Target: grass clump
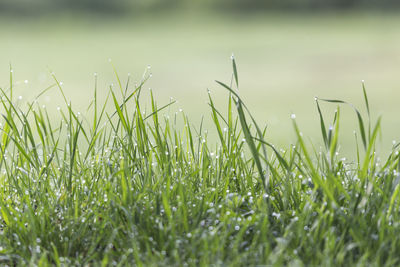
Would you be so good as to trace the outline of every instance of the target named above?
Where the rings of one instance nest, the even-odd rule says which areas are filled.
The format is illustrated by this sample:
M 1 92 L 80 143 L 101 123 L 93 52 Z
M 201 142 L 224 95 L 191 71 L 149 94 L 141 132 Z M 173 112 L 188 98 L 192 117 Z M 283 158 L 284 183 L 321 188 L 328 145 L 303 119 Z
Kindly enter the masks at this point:
M 116 93 L 111 87 L 105 104 L 99 106 L 96 90 L 90 106 L 90 116 L 85 117 L 75 111 L 65 97 L 65 108 L 60 110 L 60 121 L 51 120 L 48 111 L 34 101 L 23 107 L 12 95 L 12 75 L 9 88 L 1 90 L 2 114 L 0 168 L 0 261 L 2 265 L 54 265 L 58 266 L 87 265 L 145 266 L 150 265 L 204 266 L 211 265 L 328 265 L 396 265 L 400 263 L 399 180 L 399 150 L 396 144 L 386 160 L 380 160 L 375 151 L 377 133 L 381 130 L 379 121 L 371 127 L 368 100 L 364 89 L 368 118 L 367 125 L 361 113 L 355 108 L 362 143 L 354 162 L 338 157 L 340 109 L 336 112 L 331 127 L 326 126 L 320 103 L 326 101 L 346 105 L 344 101 L 316 99 L 324 147 L 320 151 L 310 150 L 292 116 L 297 142 L 284 150 L 277 148 L 266 140 L 266 130 L 259 127 L 240 97 L 237 89 L 239 85 L 236 64 L 233 58 L 233 86 L 218 82 L 229 94 L 227 112 L 219 111 L 210 96 L 211 115 L 219 138 L 217 144 L 209 142 L 205 129 L 193 127 L 184 113 L 176 113 L 170 118 L 162 110 L 174 103 L 158 107 L 151 92 L 150 97 L 151 110 L 147 113 L 142 107 L 141 90 L 148 77 L 132 89 L 128 83 L 123 86 L 117 76 L 120 93 Z M 64 97 L 56 77 L 53 87 L 58 87 Z M 109 112 L 106 105 L 112 105 L 114 110 Z M 185 127 L 179 127 L 178 121 L 183 121 Z

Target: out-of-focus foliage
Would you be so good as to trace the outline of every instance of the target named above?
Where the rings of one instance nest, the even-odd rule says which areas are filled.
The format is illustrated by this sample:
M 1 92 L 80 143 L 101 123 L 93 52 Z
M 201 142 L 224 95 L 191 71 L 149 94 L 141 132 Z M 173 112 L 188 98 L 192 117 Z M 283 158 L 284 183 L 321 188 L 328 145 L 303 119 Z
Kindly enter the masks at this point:
M 221 0 L 217 1 L 210 1 L 215 6 L 228 8 L 241 9 L 272 9 L 306 9 L 332 9 L 355 8 L 385 8 L 398 7 L 400 6 L 399 1 L 393 0 L 322 0 L 268 0 Z
M 74 11 L 78 10 L 96 12 L 108 12 L 113 13 L 132 12 L 142 12 L 148 10 L 156 10 L 180 7 L 199 8 L 213 9 L 231 11 L 247 11 L 276 9 L 289 10 L 304 10 L 327 9 L 344 9 L 367 8 L 375 8 L 388 9 L 400 7 L 400 2 L 397 0 L 299 0 L 194 0 L 190 1 L 178 0 L 33 0 L 0 0 L 0 13 L 32 14 L 45 13 L 57 11 Z
M 177 6 L 180 0 L 148 0 L 144 1 L 140 0 L 0 0 L 0 13 L 23 14 L 33 14 L 48 13 L 62 11 L 75 11 L 111 13 L 122 13 L 161 9 L 173 7 Z

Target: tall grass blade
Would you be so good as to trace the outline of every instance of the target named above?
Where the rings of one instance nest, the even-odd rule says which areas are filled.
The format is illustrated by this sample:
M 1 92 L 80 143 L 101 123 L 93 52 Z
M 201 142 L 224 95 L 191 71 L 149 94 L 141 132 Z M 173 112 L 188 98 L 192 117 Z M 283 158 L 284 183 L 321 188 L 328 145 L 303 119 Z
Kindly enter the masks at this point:
M 348 105 L 356 112 L 357 118 L 359 124 L 359 128 L 363 145 L 365 150 L 367 149 L 367 139 L 365 131 L 364 123 L 361 115 L 359 111 L 351 104 L 347 102 L 340 100 L 322 99 L 320 98 L 319 100 L 332 103 L 339 103 Z

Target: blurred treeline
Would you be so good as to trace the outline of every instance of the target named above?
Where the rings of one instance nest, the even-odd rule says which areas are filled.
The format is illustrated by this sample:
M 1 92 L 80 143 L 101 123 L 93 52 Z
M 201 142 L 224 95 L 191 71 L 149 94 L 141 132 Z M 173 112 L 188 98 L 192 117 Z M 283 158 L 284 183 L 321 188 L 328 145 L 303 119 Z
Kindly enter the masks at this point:
M 400 0 L 0 0 L 0 12 L 3 13 L 28 15 L 29 14 L 43 14 L 61 11 L 77 11 L 107 13 L 111 14 L 116 13 L 129 13 L 164 10 L 179 8 L 199 9 L 214 10 L 232 12 L 247 12 L 267 10 L 291 10 L 296 11 L 342 9 L 390 9 L 400 7 Z

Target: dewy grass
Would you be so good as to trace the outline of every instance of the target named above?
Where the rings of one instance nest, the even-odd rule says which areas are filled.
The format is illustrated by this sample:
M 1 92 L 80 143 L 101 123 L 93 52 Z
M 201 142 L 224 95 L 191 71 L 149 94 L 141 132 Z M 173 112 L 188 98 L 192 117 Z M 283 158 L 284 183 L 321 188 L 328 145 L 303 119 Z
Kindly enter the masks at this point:
M 47 110 L 34 101 L 24 106 L 20 100 L 14 99 L 12 74 L 10 78 L 10 88 L 1 88 L 0 201 L 0 264 L 9 266 L 20 265 L 59 266 L 86 265 L 90 266 L 165 265 L 181 266 L 258 265 L 328 266 L 335 265 L 382 265 L 391 266 L 400 264 L 400 246 L 399 145 L 395 145 L 389 157 L 383 161 L 375 152 L 377 134 L 380 130 L 379 120 L 372 129 L 367 96 L 364 88 L 368 123 L 359 110 L 354 108 L 360 131 L 362 149 L 357 149 L 357 159 L 347 161 L 338 155 L 340 112 L 338 107 L 331 126 L 327 127 L 320 101 L 347 104 L 343 101 L 315 99 L 320 122 L 323 148 L 319 151 L 311 150 L 292 115 L 297 142 L 284 150 L 272 145 L 265 130 L 258 126 L 240 97 L 238 73 L 233 57 L 233 86 L 219 82 L 228 92 L 228 111 L 220 111 L 210 95 L 211 114 L 218 136 L 217 144 L 210 142 L 204 129 L 193 127 L 183 112 L 170 117 L 162 110 L 174 103 L 158 107 L 151 92 L 149 113 L 142 108 L 143 102 L 139 99 L 147 74 L 138 86 L 122 85 L 118 77 L 118 93 L 111 88 L 105 104 L 99 105 L 96 89 L 88 116 L 84 116 L 75 111 L 64 95 L 60 84 L 54 76 L 54 87 L 58 87 L 65 102 L 58 121 L 51 119 Z M 109 112 L 108 106 L 112 106 L 115 111 Z M 184 127 L 180 128 L 179 120 L 183 121 Z

